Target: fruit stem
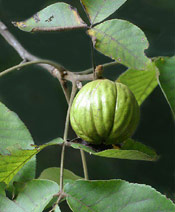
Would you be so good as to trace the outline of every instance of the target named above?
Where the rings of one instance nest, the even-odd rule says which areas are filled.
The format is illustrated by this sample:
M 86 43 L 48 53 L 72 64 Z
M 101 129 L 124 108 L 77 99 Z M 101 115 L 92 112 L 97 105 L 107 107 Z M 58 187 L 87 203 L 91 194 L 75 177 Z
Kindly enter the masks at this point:
M 119 63 L 115 61 L 116 62 L 112 62 L 101 64 L 104 70 L 110 67 L 114 66 L 119 65 Z M 83 71 L 79 72 L 75 72 L 75 74 L 79 75 L 83 75 L 92 73 L 93 72 L 93 68 L 88 68 L 90 69 L 87 69 Z
M 85 181 L 86 180 L 90 179 L 89 178 L 88 175 L 88 171 L 87 166 L 85 154 L 83 150 L 81 148 L 80 150 L 82 161 L 83 168 L 84 174 Z
M 96 76 L 95 69 L 96 69 L 95 58 L 94 51 L 93 40 L 91 40 L 91 59 L 92 63 L 93 75 L 93 80 L 97 79 L 96 78 Z
M 67 112 L 66 120 L 65 124 L 64 137 L 63 136 L 64 142 L 62 146 L 61 158 L 60 171 L 60 192 L 61 194 L 64 190 L 63 189 L 63 178 L 64 166 L 64 162 L 65 148 L 67 140 L 68 133 L 69 127 L 69 119 L 71 106 L 75 95 L 77 90 L 77 89 L 75 81 L 72 86 L 72 88 L 69 104 Z

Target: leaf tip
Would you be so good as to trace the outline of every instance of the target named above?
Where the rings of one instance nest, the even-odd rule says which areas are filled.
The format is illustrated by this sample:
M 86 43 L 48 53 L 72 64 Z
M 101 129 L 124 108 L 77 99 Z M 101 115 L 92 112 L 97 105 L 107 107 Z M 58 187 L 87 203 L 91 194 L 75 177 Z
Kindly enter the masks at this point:
M 22 28 L 26 27 L 25 22 L 12 22 L 12 23 L 15 27 Z
M 27 30 L 27 27 L 26 22 L 22 22 L 24 21 L 20 22 L 12 22 L 12 24 L 16 27 L 17 27 L 21 30 L 26 31 L 30 31 L 32 30 Z

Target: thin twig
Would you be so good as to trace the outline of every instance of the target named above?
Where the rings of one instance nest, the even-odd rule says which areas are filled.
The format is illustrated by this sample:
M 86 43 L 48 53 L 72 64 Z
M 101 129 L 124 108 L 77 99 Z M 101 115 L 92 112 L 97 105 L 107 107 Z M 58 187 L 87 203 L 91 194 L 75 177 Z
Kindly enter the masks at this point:
M 91 40 L 91 59 L 92 63 L 93 75 L 93 80 L 97 79 L 96 78 L 95 71 L 96 67 L 95 60 L 94 49 L 93 40 Z
M 80 150 L 82 161 L 83 166 L 84 176 L 85 180 L 88 180 L 89 179 L 88 175 L 88 171 L 87 166 L 85 154 L 83 150 L 81 148 Z
M 66 197 L 68 195 L 63 192 L 60 193 L 59 191 L 56 195 L 53 195 L 58 197 L 58 199 L 59 203 L 61 200 L 62 199 Z M 51 212 L 55 211 L 55 209 L 57 205 L 57 203 L 54 203 L 54 204 L 51 210 L 48 211 Z
M 38 64 L 40 63 L 36 64 L 42 67 L 47 70 L 51 74 L 59 80 L 61 84 L 64 89 L 64 92 L 67 93 L 67 91 L 65 92 L 66 89 L 65 82 L 63 82 L 63 79 L 66 80 L 73 82 L 71 81 L 89 81 L 93 79 L 93 74 L 90 73 L 92 73 L 95 66 L 94 64 L 94 67 L 81 72 L 74 72 L 74 73 L 67 70 L 64 67 L 57 63 L 57 69 L 53 68 L 53 66 L 48 64 Z M 25 61 L 38 61 L 43 59 L 33 55 L 26 50 L 19 42 L 8 30 L 4 23 L 3 24 L 0 20 L 0 33 L 7 42 L 14 48 L 21 58 Z M 102 64 L 102 65 L 104 69 L 106 68 L 117 64 L 117 62 L 109 62 L 111 63 Z M 69 96 L 70 95 L 65 94 L 68 96 Z M 70 97 L 67 97 L 67 98 L 68 99 Z
M 25 61 L 31 61 L 40 60 L 41 58 L 35 56 L 28 52 L 19 42 L 8 30 L 4 23 L 0 21 L 0 33 L 7 42 L 14 48 L 21 58 Z M 52 74 L 53 68 L 52 66 L 45 64 L 41 64 L 39 65 L 46 69 Z M 62 71 L 66 69 L 62 66 L 60 65 L 59 64 L 57 68 L 59 68 L 58 71 Z
M 67 113 L 65 125 L 64 134 L 64 143 L 62 145 L 61 157 L 60 170 L 60 190 L 58 194 L 59 196 L 53 207 L 51 211 L 54 211 L 54 208 L 55 210 L 57 203 L 58 205 L 61 200 L 64 193 L 64 185 L 63 181 L 64 177 L 63 174 L 64 176 L 64 162 L 65 148 L 67 143 L 67 139 L 69 127 L 69 123 L 70 111 L 73 100 L 77 90 L 76 82 L 73 82 L 71 95 L 68 108 Z
M 40 66 L 44 68 L 51 74 L 58 79 L 63 89 L 67 102 L 69 102 L 69 106 L 67 114 L 65 130 L 64 137 L 64 141 L 65 141 L 62 146 L 61 160 L 60 173 L 60 194 L 56 204 L 58 204 L 61 199 L 64 192 L 63 187 L 63 178 L 64 162 L 65 146 L 69 146 L 68 141 L 67 143 L 67 138 L 69 126 L 69 117 L 71 105 L 75 94 L 77 89 L 76 84 L 77 81 L 89 81 L 93 79 L 94 79 L 94 74 L 89 74 L 90 72 L 86 74 L 84 72 L 83 76 L 81 72 L 81 74 L 74 73 L 67 70 L 62 66 L 61 65 L 48 60 L 44 60 L 37 57 L 28 52 L 19 42 L 8 30 L 6 26 L 0 21 L 0 33 L 3 37 L 16 51 L 25 63 L 20 64 L 10 68 L 0 73 L 0 77 L 16 69 L 24 67 L 30 65 L 35 64 Z M 87 168 L 85 157 L 83 150 L 81 150 L 82 160 L 85 178 L 86 179 L 88 179 Z M 66 82 L 67 80 L 72 82 L 73 85 L 72 90 L 71 97 L 69 97 L 69 91 L 68 91 Z M 95 62 L 93 62 L 93 68 L 95 71 Z M 30 62 L 25 62 L 25 61 L 29 61 Z M 70 98 L 70 103 L 69 101 Z
M 118 62 L 114 61 L 115 62 L 104 63 L 106 64 L 101 64 L 104 70 L 107 68 L 120 64 Z M 88 74 L 93 73 L 94 68 L 91 68 L 87 69 L 83 71 L 79 72 L 75 72 L 75 74 L 80 75 Z
M 71 106 L 75 95 L 77 90 L 76 84 L 74 81 L 72 88 L 71 96 L 70 98 L 69 105 L 67 113 L 65 125 L 64 136 L 63 138 L 65 142 L 63 143 L 61 157 L 60 173 L 60 192 L 64 191 L 63 188 L 63 178 L 64 166 L 64 162 L 65 146 L 66 146 L 65 143 L 67 140 L 68 133 L 69 127 L 69 119 Z
M 16 51 L 23 60 L 24 61 L 37 61 L 41 60 L 40 58 L 33 55 L 28 52 L 19 42 L 8 30 L 4 23 L 0 21 L 0 33 L 3 37 Z M 53 68 L 53 66 L 46 63 L 45 64 L 41 63 L 35 63 L 38 65 L 42 67 L 48 71 L 51 74 L 58 79 L 60 83 L 62 88 L 65 95 L 66 100 L 68 101 L 69 99 L 69 93 L 67 89 L 66 83 L 62 81 L 62 72 L 63 74 L 65 72 L 65 68 L 59 64 L 57 64 L 57 68 Z M 6 73 L 4 71 L 4 73 L 2 75 Z
M 0 72 L 0 77 L 9 73 L 17 69 L 27 66 L 35 64 L 48 64 L 52 66 L 52 70 L 54 66 L 56 69 L 57 65 L 57 64 L 53 62 L 48 60 L 44 60 L 40 59 L 41 60 L 36 60 L 27 62 L 25 63 L 21 63 L 17 65 L 5 70 L 6 71 Z

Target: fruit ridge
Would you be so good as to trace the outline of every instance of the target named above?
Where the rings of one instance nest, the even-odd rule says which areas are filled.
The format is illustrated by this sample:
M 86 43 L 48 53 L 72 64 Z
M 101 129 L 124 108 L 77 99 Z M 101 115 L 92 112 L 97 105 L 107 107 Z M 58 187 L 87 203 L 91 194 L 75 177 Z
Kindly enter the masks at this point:
M 70 114 L 70 119 L 71 125 L 74 130 L 79 137 L 88 142 L 94 144 L 115 144 L 120 143 L 130 137 L 134 132 L 138 124 L 140 113 L 138 104 L 133 94 L 126 85 L 121 83 L 115 82 L 105 79 L 99 79 L 86 84 L 78 93 L 74 99 L 71 109 Z

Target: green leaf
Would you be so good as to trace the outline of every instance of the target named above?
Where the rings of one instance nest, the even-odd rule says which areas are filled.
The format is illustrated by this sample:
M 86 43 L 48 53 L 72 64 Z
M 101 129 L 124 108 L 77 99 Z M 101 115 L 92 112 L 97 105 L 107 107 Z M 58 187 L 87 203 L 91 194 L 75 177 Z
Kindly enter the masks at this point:
M 174 119 L 175 117 L 175 70 L 174 72 L 175 66 L 175 57 L 169 57 L 171 58 L 165 57 L 164 58 L 158 59 L 156 62 L 156 64 L 159 70 L 159 84 L 165 97 L 167 100 L 168 104 L 169 104 L 172 111 L 174 115 Z
M 46 179 L 51 180 L 57 183 L 57 184 L 61 183 L 59 182 L 60 174 L 60 168 L 56 167 L 50 167 L 52 168 L 48 168 L 44 170 L 43 171 L 39 177 L 38 179 Z M 77 180 L 79 179 L 83 179 L 83 178 L 76 175 L 72 172 L 70 170 L 64 169 L 64 184 L 68 183 L 72 183 L 72 182 Z
M 123 159 L 136 160 L 155 161 L 158 159 L 158 156 L 154 150 L 150 148 L 139 142 L 137 142 L 131 139 L 127 139 L 123 144 L 121 148 L 117 147 L 114 146 L 114 149 L 109 149 L 97 152 L 93 149 L 82 144 L 75 143 L 71 143 L 71 146 L 74 148 L 78 149 L 82 149 L 87 152 L 94 155 L 103 157 L 114 158 Z
M 54 210 L 54 212 L 61 212 L 60 208 L 57 206 L 59 205 L 57 205 Z
M 133 69 L 129 69 L 121 75 L 120 76 L 117 80 L 117 82 L 120 82 L 128 86 L 135 96 L 139 105 L 141 105 L 145 99 L 146 99 L 155 88 L 158 84 L 156 74 L 157 73 L 156 68 L 155 69 L 142 71 Z
M 27 212 L 25 211 L 27 210 L 23 209 L 14 202 L 12 201 L 8 198 L 3 195 L 0 194 L 0 211 L 3 212 Z
M 6 196 L 5 191 L 5 184 L 4 183 L 0 183 L 0 195 Z
M 32 148 L 34 149 L 22 149 L 8 148 L 9 151 L 8 154 L 4 155 L 0 155 L 0 182 L 5 182 L 3 183 L 9 184 L 9 183 L 13 178 L 28 161 L 31 161 L 29 160 L 43 149 L 48 146 L 60 144 L 64 142 L 63 139 L 59 138 L 40 146 L 36 146 Z M 29 170 L 28 170 L 29 172 L 31 171 Z
M 6 155 L 10 154 L 8 149 L 12 148 L 14 149 L 19 147 L 23 148 L 32 149 L 31 144 L 34 144 L 33 140 L 28 130 L 24 124 L 15 113 L 9 110 L 6 106 L 1 103 L 0 104 L 0 181 L 6 182 L 7 181 L 3 181 L 4 177 L 4 176 L 8 176 L 9 172 L 8 171 L 10 168 L 9 163 L 7 166 L 7 163 L 2 158 L 7 157 L 11 157 Z M 24 181 L 33 179 L 35 176 L 35 170 L 36 162 L 35 158 L 33 158 L 22 168 L 18 174 L 14 179 L 16 181 Z M 12 178 L 13 178 L 15 174 L 9 178 L 8 183 L 9 183 Z M 14 161 L 11 161 L 10 165 L 13 165 Z M 15 161 L 17 160 L 16 158 Z
M 59 192 L 59 188 L 58 184 L 52 181 L 46 180 L 33 180 L 29 182 L 28 182 L 25 187 L 23 191 L 20 193 L 15 201 L 19 206 L 27 208 L 27 211 L 32 212 L 30 211 L 41 212 L 53 197 L 55 194 Z
M 79 16 L 76 10 L 77 9 L 72 8 L 69 4 L 63 3 L 56 3 L 49 6 L 37 13 L 27 20 L 26 21 L 18 22 L 13 22 L 15 26 L 16 26 L 20 29 L 27 32 L 40 31 L 59 31 L 72 29 L 79 28 L 84 28 L 87 26 L 82 20 Z
M 47 180 L 33 180 L 26 183 L 25 187 L 17 197 L 14 202 L 11 200 L 5 197 L 1 198 L 1 194 L 0 197 L 0 211 L 3 212 L 31 212 L 31 211 L 35 212 L 39 212 L 43 211 L 45 207 L 53 197 L 54 195 L 58 193 L 59 189 L 59 187 L 57 183 Z
M 148 43 L 147 39 L 142 31 L 136 26 L 129 22 L 124 20 L 115 19 L 113 20 L 107 21 L 100 24 L 89 30 L 88 29 L 88 34 L 91 36 L 94 41 L 94 45 L 96 49 L 105 55 L 110 57 L 120 63 L 128 67 L 133 69 L 144 70 L 151 64 L 151 61 L 145 56 L 144 51 L 148 47 Z
M 66 199 L 71 209 L 75 212 L 79 211 L 80 212 L 88 212 L 92 211 L 99 212 L 103 211 L 104 212 L 164 212 L 171 212 L 175 211 L 175 206 L 172 201 L 171 201 L 161 194 L 154 189 L 149 186 L 130 183 L 122 180 L 96 181 L 86 181 L 80 180 L 71 185 L 69 183 L 65 187 L 65 191 L 68 195 Z
M 102 21 L 106 18 L 113 13 L 121 6 L 127 1 L 125 0 L 111 0 L 105 1 L 97 0 L 91 1 L 93 0 L 81 0 L 82 3 L 92 25 Z

